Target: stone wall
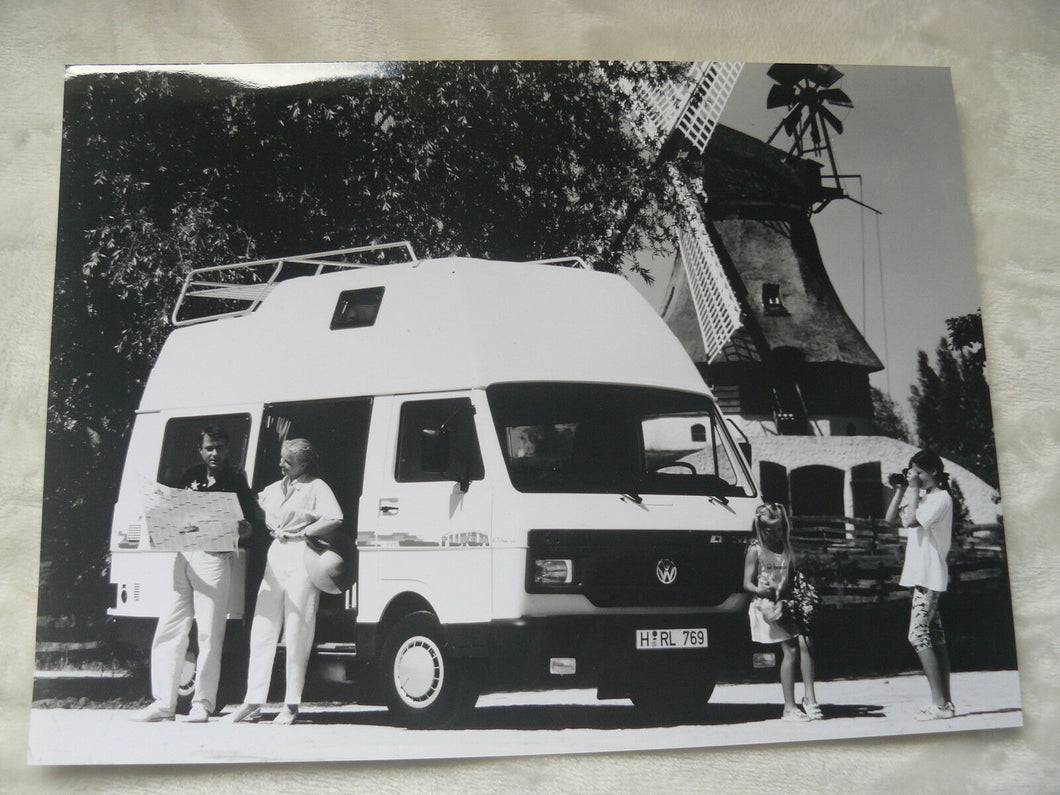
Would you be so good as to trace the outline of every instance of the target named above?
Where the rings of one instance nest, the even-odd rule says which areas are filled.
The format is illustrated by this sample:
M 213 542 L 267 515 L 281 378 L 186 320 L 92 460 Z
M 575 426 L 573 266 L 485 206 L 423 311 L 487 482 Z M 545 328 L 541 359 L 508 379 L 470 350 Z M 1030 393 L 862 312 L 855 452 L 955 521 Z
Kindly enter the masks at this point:
M 892 472 L 899 472 L 908 465 L 909 459 L 919 448 L 891 438 L 873 436 L 834 436 L 820 437 L 798 436 L 757 436 L 751 437 L 753 472 L 758 477 L 760 463 L 764 461 L 781 465 L 789 471 L 812 465 L 823 465 L 837 468 L 845 471 L 844 502 L 848 516 L 852 515 L 853 502 L 849 472 L 856 465 L 879 461 L 883 480 Z M 997 490 L 966 469 L 944 458 L 946 471 L 960 487 L 972 522 L 978 524 L 994 523 L 1002 512 Z

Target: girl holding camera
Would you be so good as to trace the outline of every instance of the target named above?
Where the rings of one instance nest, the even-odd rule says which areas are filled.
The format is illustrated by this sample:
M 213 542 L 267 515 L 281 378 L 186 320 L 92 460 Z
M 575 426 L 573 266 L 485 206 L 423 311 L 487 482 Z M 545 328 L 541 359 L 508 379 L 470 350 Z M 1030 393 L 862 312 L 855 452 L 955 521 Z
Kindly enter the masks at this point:
M 914 454 L 902 475 L 891 475 L 890 481 L 895 490 L 884 521 L 909 529 L 900 585 L 912 588 L 912 605 L 908 639 L 918 656 L 930 687 L 932 702 L 915 716 L 917 720 L 951 719 L 955 713 L 950 691 L 950 662 L 939 609 L 939 598 L 948 586 L 949 577 L 946 560 L 951 545 L 953 504 L 949 489 L 949 477 L 939 456 L 927 449 Z

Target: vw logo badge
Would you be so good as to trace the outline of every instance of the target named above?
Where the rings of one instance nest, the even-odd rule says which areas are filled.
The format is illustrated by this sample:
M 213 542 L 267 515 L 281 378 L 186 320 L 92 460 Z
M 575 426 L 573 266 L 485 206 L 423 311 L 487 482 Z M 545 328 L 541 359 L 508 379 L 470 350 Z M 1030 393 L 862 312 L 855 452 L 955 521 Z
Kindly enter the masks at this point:
M 666 559 L 660 559 L 656 566 L 656 575 L 658 579 L 662 584 L 667 585 L 671 584 L 676 580 L 677 574 L 677 566 L 672 560 Z

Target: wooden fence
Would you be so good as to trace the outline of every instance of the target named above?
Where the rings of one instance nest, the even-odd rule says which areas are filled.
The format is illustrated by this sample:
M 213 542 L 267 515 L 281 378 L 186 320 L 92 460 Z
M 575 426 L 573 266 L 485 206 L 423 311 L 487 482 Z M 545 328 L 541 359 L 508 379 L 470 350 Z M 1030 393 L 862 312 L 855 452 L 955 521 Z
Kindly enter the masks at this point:
M 792 543 L 802 569 L 818 588 L 826 604 L 838 607 L 862 604 L 877 604 L 906 596 L 908 592 L 898 584 L 904 558 L 905 540 L 898 532 L 878 519 L 858 519 L 845 517 L 797 516 L 793 518 Z M 948 560 L 951 580 L 948 592 L 957 593 L 1001 587 L 1007 588 L 1007 566 L 1004 550 L 1003 526 L 997 524 L 960 526 L 956 531 Z

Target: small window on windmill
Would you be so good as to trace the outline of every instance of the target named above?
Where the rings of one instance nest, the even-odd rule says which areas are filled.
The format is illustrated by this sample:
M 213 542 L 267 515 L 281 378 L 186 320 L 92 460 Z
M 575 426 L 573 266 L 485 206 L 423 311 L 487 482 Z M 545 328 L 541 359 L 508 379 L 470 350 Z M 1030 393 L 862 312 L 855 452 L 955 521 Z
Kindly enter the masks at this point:
M 762 303 L 765 316 L 790 316 L 789 312 L 785 307 L 783 303 L 779 284 L 771 283 L 762 283 Z
M 706 442 L 706 430 L 703 424 L 696 423 L 691 426 L 691 441 L 696 442 Z
M 383 287 L 343 291 L 338 299 L 330 326 L 332 330 L 340 329 L 366 327 L 374 325 L 381 303 L 384 291 Z

